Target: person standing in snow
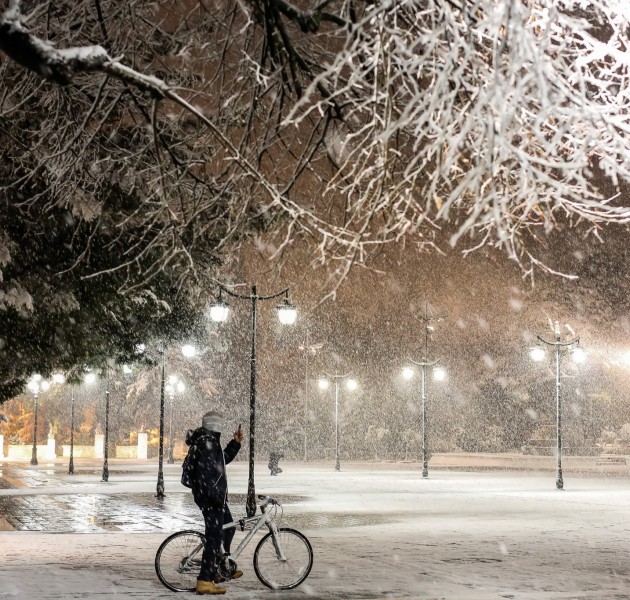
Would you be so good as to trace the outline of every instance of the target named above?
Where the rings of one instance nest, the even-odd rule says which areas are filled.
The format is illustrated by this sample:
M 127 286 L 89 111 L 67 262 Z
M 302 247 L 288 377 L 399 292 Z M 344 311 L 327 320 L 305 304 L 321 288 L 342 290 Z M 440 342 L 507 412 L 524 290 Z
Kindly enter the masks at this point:
M 231 543 L 235 533 L 234 528 L 223 531 L 223 524 L 232 522 L 232 516 L 227 503 L 228 499 L 227 474 L 225 465 L 231 462 L 239 452 L 243 436 L 240 423 L 228 445 L 222 450 L 220 440 L 221 433 L 224 427 L 223 414 L 212 410 L 203 416 L 201 427 L 189 433 L 186 442 L 190 447 L 191 476 L 193 499 L 203 514 L 205 525 L 205 542 L 200 573 L 197 580 L 196 591 L 198 595 L 207 594 L 212 595 L 225 593 L 226 589 L 215 584 L 224 580 L 217 572 L 221 540 L 225 551 L 229 555 Z M 234 579 L 242 576 L 242 571 L 238 570 L 231 576 Z
M 278 474 L 283 472 L 283 469 L 279 467 L 279 460 L 284 457 L 284 454 L 281 452 L 273 450 L 275 451 L 271 451 L 269 460 L 268 467 L 272 476 L 278 475 Z

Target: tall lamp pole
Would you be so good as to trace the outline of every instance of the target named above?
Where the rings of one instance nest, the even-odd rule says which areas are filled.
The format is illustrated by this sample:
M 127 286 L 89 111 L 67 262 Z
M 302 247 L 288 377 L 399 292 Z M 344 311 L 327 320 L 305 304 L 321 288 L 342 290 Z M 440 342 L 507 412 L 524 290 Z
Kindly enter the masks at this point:
M 71 417 L 70 440 L 70 454 L 68 470 L 68 474 L 74 474 L 74 458 L 73 454 L 74 446 L 74 439 L 75 417 L 75 390 L 74 385 L 71 385 Z
M 307 438 L 308 422 L 308 407 L 309 385 L 309 358 L 311 354 L 314 355 L 324 345 L 321 343 L 314 344 L 310 343 L 309 335 L 310 333 L 307 326 L 304 344 L 299 346 L 298 349 L 304 352 L 305 360 L 304 400 L 303 436 L 304 445 L 303 454 L 303 459 L 305 463 L 307 460 L 307 456 L 308 442 Z
M 348 374 L 342 375 L 337 374 L 333 375 L 327 375 L 326 378 L 319 379 L 319 387 L 324 390 L 329 387 L 329 380 L 333 381 L 335 388 L 335 470 L 340 472 L 339 432 L 339 413 L 340 391 L 340 384 L 344 379 L 346 382 L 346 387 L 351 391 L 355 390 L 358 386 L 356 380 L 349 378 Z
M 41 375 L 35 373 L 27 385 L 27 387 L 34 393 L 34 414 L 33 437 L 32 455 L 30 463 L 32 465 L 38 465 L 37 452 L 37 433 L 38 411 L 38 401 L 40 392 L 44 392 L 48 390 L 50 386 L 49 382 L 43 379 Z
M 423 356 L 421 361 L 417 361 L 410 359 L 410 362 L 421 368 L 421 398 L 422 440 L 422 477 L 427 479 L 428 475 L 429 447 L 428 448 L 427 398 L 427 367 L 437 367 L 433 369 L 434 378 L 438 380 L 443 380 L 445 376 L 445 371 L 441 368 L 436 366 L 438 361 L 429 361 L 428 341 L 430 335 L 434 330 L 432 323 L 444 320 L 444 317 L 440 316 L 433 317 L 429 316 L 429 307 L 427 302 L 425 306 L 424 314 L 416 319 L 422 322 L 424 339 L 423 348 Z M 406 368 L 403 372 L 403 376 L 408 380 L 415 374 L 411 368 Z
M 181 381 L 180 381 L 176 375 L 171 375 L 169 378 L 169 382 L 166 387 L 166 391 L 168 391 L 170 400 L 169 432 L 168 437 L 169 441 L 168 448 L 168 458 L 167 460 L 168 464 L 174 464 L 174 441 L 172 431 L 173 424 L 174 402 L 175 392 L 183 393 L 185 390 L 185 384 Z
M 246 505 L 246 512 L 248 517 L 254 516 L 256 509 L 256 502 L 254 472 L 255 448 L 256 402 L 257 366 L 257 341 L 256 337 L 257 309 L 258 302 L 277 298 L 284 295 L 285 299 L 283 303 L 277 307 L 279 320 L 282 324 L 289 325 L 295 322 L 297 315 L 296 308 L 288 300 L 288 288 L 273 294 L 262 296 L 258 295 L 256 285 L 252 285 L 250 295 L 237 294 L 224 286 L 219 286 L 220 291 L 218 299 L 211 305 L 210 310 L 211 319 L 216 322 L 222 322 L 227 319 L 229 312 L 229 307 L 221 298 L 221 290 L 233 298 L 248 300 L 251 304 L 251 339 L 250 362 L 249 421 L 249 463 L 248 486 Z
M 163 460 L 164 434 L 164 412 L 165 390 L 165 364 L 166 360 L 165 355 L 165 347 L 163 343 L 160 350 L 161 354 L 160 381 L 160 407 L 159 430 L 159 442 L 158 465 L 158 474 L 156 490 L 156 497 L 159 499 L 164 499 L 164 493 Z
M 110 383 L 109 364 L 105 366 L 106 375 L 105 408 L 105 426 L 104 449 L 104 458 L 102 474 L 102 481 L 107 482 L 109 478 L 108 456 L 109 444 L 109 418 L 110 396 Z
M 75 419 L 75 388 L 74 384 L 71 384 L 71 419 L 70 442 L 70 457 L 69 461 L 68 474 L 74 474 L 75 471 L 74 466 L 74 441 Z M 84 377 L 84 382 L 89 385 L 96 381 L 96 374 L 92 372 L 87 372 Z
M 579 348 L 579 338 L 578 336 L 562 341 L 561 336 L 559 321 L 554 321 L 553 326 L 554 337 L 551 341 L 537 335 L 538 341 L 555 349 L 555 368 L 556 390 L 556 452 L 557 456 L 556 469 L 556 488 L 562 490 L 564 486 L 562 467 L 562 409 L 561 386 L 560 372 L 561 360 L 561 350 L 569 350 L 572 346 L 576 346 L 573 350 L 573 357 L 574 361 L 579 363 L 584 361 L 585 355 L 581 348 Z M 542 361 L 545 357 L 545 351 L 540 347 L 536 347 L 531 349 L 531 358 L 536 361 Z
M 39 388 L 38 386 L 34 393 L 34 417 L 33 436 L 32 455 L 30 463 L 32 465 L 38 465 L 37 450 L 37 431 L 38 409 Z
M 165 497 L 165 489 L 163 468 L 164 456 L 164 435 L 165 413 L 165 393 L 166 385 L 165 381 L 166 359 L 166 344 L 162 342 L 159 349 L 160 357 L 160 406 L 159 429 L 158 469 L 157 483 L 156 488 L 156 498 L 161 499 Z M 196 353 L 196 348 L 191 345 L 187 344 L 181 347 L 182 354 L 187 358 L 195 357 Z M 143 353 L 147 350 L 146 344 L 138 344 L 136 351 L 139 355 Z M 173 408 L 171 403 L 171 431 L 172 429 L 172 412 Z M 128 366 L 126 372 L 132 372 Z M 170 432 L 168 437 L 172 440 Z

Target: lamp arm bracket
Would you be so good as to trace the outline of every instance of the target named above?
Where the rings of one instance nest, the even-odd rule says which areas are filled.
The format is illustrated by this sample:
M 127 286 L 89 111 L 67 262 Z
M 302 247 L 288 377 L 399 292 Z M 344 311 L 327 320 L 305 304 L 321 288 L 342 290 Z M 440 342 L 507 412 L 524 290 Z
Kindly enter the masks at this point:
M 324 376 L 332 380 L 339 380 L 344 379 L 350 376 L 352 374 L 348 373 L 343 375 L 334 374 L 336 375 L 331 375 L 327 373 L 324 373 Z
M 536 336 L 538 340 L 548 345 L 552 346 L 556 346 L 567 347 L 579 343 L 579 337 L 576 337 L 571 340 L 566 341 L 562 341 L 556 340 L 550 341 L 545 339 L 540 336 Z
M 429 317 L 421 316 L 412 316 L 414 319 L 427 325 L 431 322 L 441 322 L 446 320 L 446 317 L 442 316 Z
M 433 361 L 425 361 L 427 360 L 421 361 L 416 361 L 413 359 L 409 358 L 408 360 L 413 364 L 417 366 L 433 366 L 438 364 L 439 363 L 439 359 L 437 359 Z
M 260 301 L 273 299 L 281 296 L 286 294 L 291 289 L 288 287 L 278 292 L 269 295 L 261 296 L 263 295 L 239 294 L 232 291 L 223 284 L 217 283 L 218 287 L 224 292 L 230 296 L 236 298 L 240 299 L 249 300 L 255 299 Z

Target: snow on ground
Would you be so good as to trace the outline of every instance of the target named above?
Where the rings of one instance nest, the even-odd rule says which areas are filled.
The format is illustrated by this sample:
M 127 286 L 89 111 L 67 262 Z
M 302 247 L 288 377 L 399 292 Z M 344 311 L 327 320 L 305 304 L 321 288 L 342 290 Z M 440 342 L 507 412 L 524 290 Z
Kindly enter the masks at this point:
M 296 599 L 341 600 L 401 599 L 490 600 L 512 598 L 522 600 L 630 600 L 630 482 L 625 478 L 565 476 L 565 491 L 556 491 L 554 473 L 534 474 L 507 472 L 480 473 L 436 471 L 423 481 L 415 464 L 346 464 L 338 474 L 328 465 L 286 465 L 280 477 L 270 477 L 261 463 L 257 477 L 257 492 L 307 497 L 304 501 L 286 506 L 285 523 L 305 523 L 304 514 L 317 516 L 304 530 L 314 546 L 315 564 L 309 580 L 293 592 L 272 592 L 258 582 L 251 567 L 252 543 L 239 561 L 245 577 L 229 585 L 228 598 L 290 600 Z M 0 532 L 0 599 L 146 598 L 159 599 L 178 596 L 162 587 L 153 570 L 154 554 L 167 533 L 50 534 L 29 532 Z M 155 490 L 155 479 L 145 468 L 122 475 L 113 472 L 110 483 L 95 483 L 94 476 L 80 475 L 72 479 L 72 493 L 124 493 Z M 239 462 L 230 466 L 230 491 L 236 494 L 246 492 L 247 466 Z M 170 464 L 166 470 L 166 493 L 186 493 L 177 481 L 179 467 Z M 39 494 L 68 493 L 68 485 L 56 487 L 28 490 Z M 22 490 L 0 490 L 2 495 L 26 492 Z

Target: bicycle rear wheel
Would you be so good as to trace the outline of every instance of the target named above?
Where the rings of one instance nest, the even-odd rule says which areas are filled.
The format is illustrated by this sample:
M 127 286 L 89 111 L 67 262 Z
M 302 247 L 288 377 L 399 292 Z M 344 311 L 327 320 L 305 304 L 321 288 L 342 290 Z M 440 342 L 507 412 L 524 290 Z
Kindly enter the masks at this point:
M 257 576 L 264 585 L 272 589 L 279 589 L 284 590 L 293 589 L 300 585 L 309 575 L 313 564 L 313 554 L 311 545 L 307 538 L 300 532 L 289 528 L 279 528 L 277 534 L 279 549 L 276 549 L 272 533 L 266 534 L 259 542 L 254 553 L 254 569 Z M 282 560 L 278 555 L 281 548 L 286 560 Z
M 176 533 L 168 537 L 159 547 L 155 559 L 155 567 L 157 575 L 162 584 L 172 591 L 195 591 L 197 579 L 200 569 L 205 537 L 197 531 L 188 530 Z

